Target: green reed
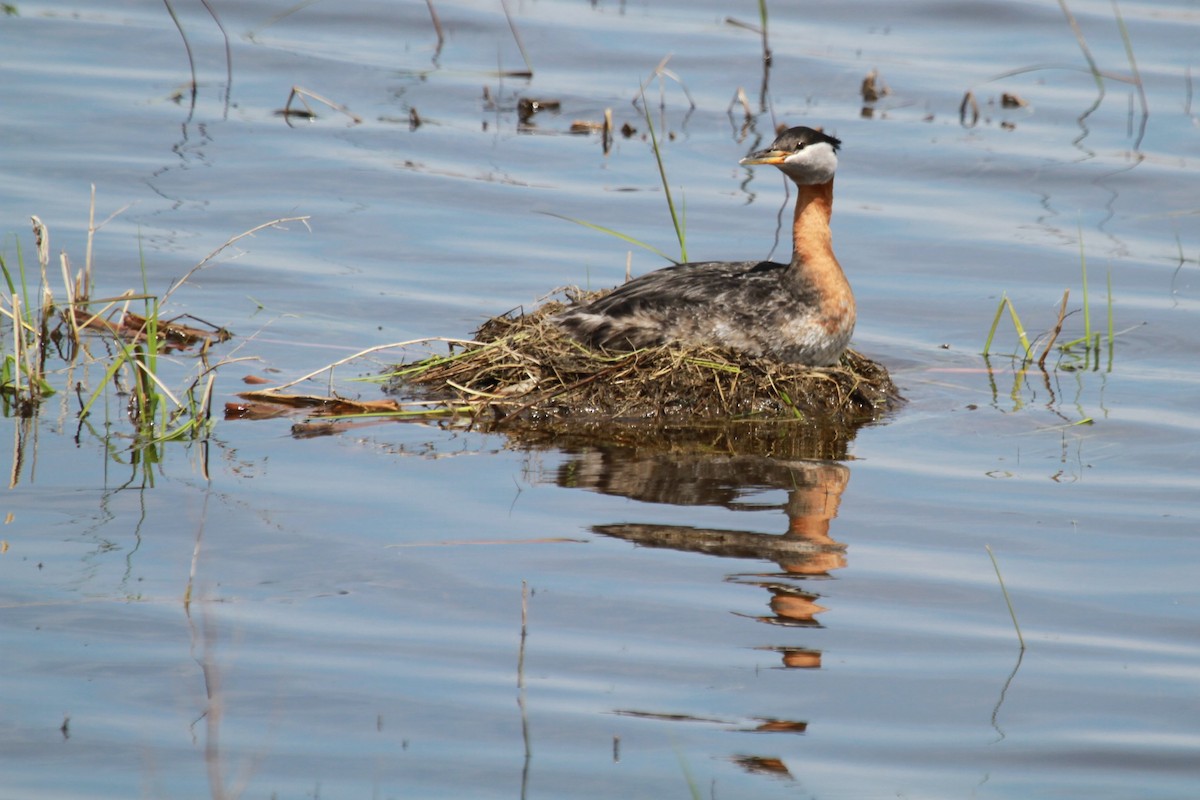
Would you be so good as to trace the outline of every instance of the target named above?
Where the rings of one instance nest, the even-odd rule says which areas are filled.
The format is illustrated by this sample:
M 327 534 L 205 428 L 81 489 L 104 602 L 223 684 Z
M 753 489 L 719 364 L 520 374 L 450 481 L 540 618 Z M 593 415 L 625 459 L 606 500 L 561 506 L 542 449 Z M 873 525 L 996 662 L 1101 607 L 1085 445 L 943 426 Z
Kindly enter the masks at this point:
M 985 549 L 991 559 L 994 568 L 1016 631 L 1021 650 L 1024 651 L 1026 647 L 1019 625 L 1011 599 L 1006 587 L 996 558 L 990 546 L 985 544 Z
M 634 237 L 608 227 L 582 219 L 553 212 L 542 212 L 549 216 L 571 222 L 614 237 L 652 253 L 676 265 L 687 261 L 686 236 L 686 219 L 683 209 L 677 210 L 671 190 L 660 144 L 645 95 L 644 86 L 640 89 L 641 107 L 646 122 L 658 173 L 680 250 L 680 259 L 676 260 L 658 248 Z M 662 72 L 661 63 L 655 74 Z
M 6 412 L 11 410 L 19 416 L 30 416 L 42 399 L 55 395 L 55 389 L 45 378 L 46 348 L 48 329 L 47 321 L 54 312 L 53 299 L 49 292 L 40 292 L 41 303 L 31 296 L 20 239 L 16 239 L 17 276 L 11 272 L 5 259 L 0 254 L 0 271 L 3 275 L 8 291 L 8 310 L 0 308 L 0 312 L 11 322 L 10 351 L 5 353 L 0 368 L 0 395 Z M 41 274 L 45 278 L 49 257 L 48 231 L 37 217 L 32 217 Z
M 1107 371 L 1112 369 L 1115 345 L 1114 315 L 1111 271 L 1107 274 L 1106 329 L 1103 333 L 1092 328 L 1092 309 L 1086 253 L 1082 233 L 1080 229 L 1080 247 L 1083 332 L 1081 336 L 1057 345 L 1059 357 L 1056 367 L 1066 370 L 1099 369 L 1102 350 L 1107 349 Z M 1034 346 L 1036 342 L 1031 342 L 1011 299 L 1005 294 L 1001 299 L 984 342 L 982 355 L 992 355 L 992 344 L 1006 309 L 1009 313 L 1020 347 L 1019 352 L 1013 354 L 1023 368 L 1034 362 Z M 1045 335 L 1047 340 L 1036 363 L 1043 370 L 1048 356 L 1055 348 L 1067 316 L 1067 307 L 1070 289 L 1064 291 L 1056 323 Z
M 89 221 L 85 267 L 74 275 L 67 252 L 61 252 L 61 300 L 49 278 L 49 229 L 36 217 L 32 218 L 39 273 L 28 269 L 20 238 L 15 236 L 15 260 L 11 262 L 0 253 L 0 270 L 7 292 L 0 296 L 0 339 L 6 342 L 0 365 L 0 398 L 4 412 L 29 417 L 37 413 L 44 402 L 69 384 L 79 403 L 74 412 L 83 428 L 97 400 L 112 397 L 110 386 L 127 395 L 126 418 L 134 427 L 134 450 L 164 441 L 205 438 L 213 427 L 211 409 L 216 366 L 207 361 L 208 338 L 194 339 L 196 367 L 179 391 L 170 389 L 162 371 L 168 366 L 162 355 L 178 344 L 181 326 L 163 320 L 161 299 L 150 291 L 145 261 L 141 252 L 141 294 L 128 291 L 114 298 L 91 298 L 93 237 L 96 231 L 93 195 Z M 129 305 L 141 300 L 141 315 L 129 315 Z M 197 269 L 239 237 L 234 237 L 193 269 Z M 206 332 L 188 328 L 189 335 Z M 180 287 L 182 280 L 172 286 L 169 293 Z M 86 376 L 99 374 L 94 383 Z M 172 359 L 170 373 L 177 373 Z
M 654 127 L 650 110 L 643 91 L 641 95 L 643 113 L 647 124 L 658 171 L 675 232 L 679 243 L 682 262 L 687 262 L 686 239 L 685 227 L 682 216 L 677 213 L 670 189 L 661 151 Z

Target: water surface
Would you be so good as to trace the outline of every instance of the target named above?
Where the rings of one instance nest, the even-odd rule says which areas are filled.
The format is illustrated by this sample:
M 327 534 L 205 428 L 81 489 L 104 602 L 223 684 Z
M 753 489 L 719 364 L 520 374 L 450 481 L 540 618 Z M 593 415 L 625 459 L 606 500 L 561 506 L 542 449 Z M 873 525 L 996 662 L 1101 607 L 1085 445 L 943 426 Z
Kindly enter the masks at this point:
M 5 263 L 36 264 L 26 218 L 37 213 L 76 267 L 84 261 L 90 184 L 104 225 L 94 244 L 99 293 L 167 286 L 232 236 L 279 217 L 309 217 L 240 241 L 171 297 L 168 313 L 189 313 L 237 332 L 222 354 L 255 357 L 218 370 L 219 400 L 233 399 L 246 373 L 290 380 L 366 346 L 427 336 L 464 337 L 482 320 L 566 284 L 605 287 L 623 279 L 629 245 L 541 212 L 584 218 L 671 251 L 677 248 L 636 96 L 645 81 L 673 193 L 685 205 L 690 258 L 786 257 L 788 202 L 777 174 L 737 167 L 739 157 L 772 139 L 776 123 L 819 125 L 845 140 L 833 233 L 861 306 L 855 346 L 889 365 L 910 403 L 831 452 L 671 451 L 595 440 L 540 447 L 452 428 L 377 423 L 328 437 L 293 437 L 290 420 L 219 423 L 209 443 L 134 449 L 117 393 L 79 425 L 75 391 L 59 391 L 32 420 L 2 419 L 13 453 L 0 533 L 0 620 L 8 656 L 0 693 L 3 796 L 75 797 L 990 797 L 1191 798 L 1198 764 L 1197 423 L 1197 119 L 1190 101 L 1200 14 L 1190 2 L 1120 3 L 1150 115 L 1144 117 L 1113 3 L 1068 3 L 1103 80 L 1100 93 L 1076 36 L 1055 1 L 770 4 L 771 69 L 764 72 L 760 36 L 725 19 L 757 23 L 756 3 L 510 1 L 534 75 L 530 77 L 499 3 L 434 3 L 445 37 L 440 47 L 425 3 L 241 3 L 215 8 L 231 40 L 232 82 L 220 31 L 200 4 L 176 9 L 195 57 L 200 90 L 192 107 L 183 41 L 161 3 L 22 3 L 0 22 L 6 142 L 0 205 Z M 1072 290 L 1064 340 L 1082 333 L 1081 251 L 1087 263 L 1093 327 L 1105 332 L 1108 277 L 1118 338 L 1097 364 L 1069 358 L 1045 373 L 1013 369 L 1016 336 L 1005 318 L 988 361 L 978 355 L 1000 297 L 1008 295 L 1033 337 L 1052 328 L 1064 288 Z M 639 131 L 604 153 L 598 136 L 568 134 L 572 121 L 598 121 L 606 110 Z M 312 122 L 278 116 L 295 85 L 344 105 L 359 121 L 316 102 Z M 101 359 L 55 377 L 60 389 L 104 384 Z M 986 546 L 996 554 L 1028 647 L 1022 655 Z M 348 382 L 386 357 L 340 370 L 338 389 L 376 397 L 375 386 Z M 891 92 L 864 110 L 859 85 L 874 68 Z M 561 108 L 520 121 L 519 97 L 555 99 Z M 981 108 L 973 127 L 959 117 L 968 90 Z M 635 273 L 664 263 L 634 249 Z M 1004 91 L 1027 103 L 1002 109 Z

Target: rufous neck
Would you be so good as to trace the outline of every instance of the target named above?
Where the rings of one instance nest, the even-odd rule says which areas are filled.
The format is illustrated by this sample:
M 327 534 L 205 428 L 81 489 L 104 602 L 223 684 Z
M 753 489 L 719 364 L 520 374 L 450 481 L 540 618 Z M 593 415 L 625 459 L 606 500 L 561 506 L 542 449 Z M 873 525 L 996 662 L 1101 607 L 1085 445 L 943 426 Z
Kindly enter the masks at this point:
M 832 239 L 829 225 L 832 212 L 833 192 L 833 179 L 825 183 L 813 185 L 798 185 L 799 196 L 796 203 L 793 230 L 794 258 L 806 261 L 825 256 L 832 257 Z

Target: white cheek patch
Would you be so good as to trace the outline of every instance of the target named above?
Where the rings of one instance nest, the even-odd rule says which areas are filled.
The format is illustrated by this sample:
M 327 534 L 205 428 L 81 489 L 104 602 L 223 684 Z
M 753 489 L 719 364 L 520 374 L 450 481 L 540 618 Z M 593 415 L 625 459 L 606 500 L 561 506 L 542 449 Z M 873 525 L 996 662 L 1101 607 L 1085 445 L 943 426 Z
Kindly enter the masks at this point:
M 822 184 L 832 179 L 838 164 L 837 156 L 832 146 L 825 142 L 821 142 L 807 146 L 783 161 L 782 170 L 797 182 L 807 184 Z

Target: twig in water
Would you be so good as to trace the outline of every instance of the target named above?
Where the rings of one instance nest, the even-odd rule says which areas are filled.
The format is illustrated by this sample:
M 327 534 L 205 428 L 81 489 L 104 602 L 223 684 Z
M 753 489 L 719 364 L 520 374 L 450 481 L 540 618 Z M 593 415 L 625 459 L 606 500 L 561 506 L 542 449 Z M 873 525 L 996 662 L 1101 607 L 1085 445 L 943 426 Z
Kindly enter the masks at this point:
M 225 115 L 228 116 L 228 111 L 231 93 L 232 81 L 232 56 L 230 40 L 227 32 L 214 9 L 208 0 L 199 0 L 213 19 L 218 28 L 223 36 L 226 60 L 227 78 L 224 96 Z
M 732 110 L 735 105 L 740 104 L 743 110 L 745 116 L 748 120 L 753 117 L 753 111 L 747 96 L 743 87 L 739 86 L 727 109 L 727 113 L 732 114 Z
M 1108 371 L 1111 372 L 1114 352 L 1114 329 L 1113 308 L 1112 285 L 1111 269 L 1107 274 L 1107 322 L 1108 344 Z
M 1102 96 L 1104 92 L 1102 74 L 1087 44 L 1080 27 L 1077 21 L 1067 5 L 1066 0 L 1057 0 L 1074 34 L 1096 82 Z
M 1142 139 L 1144 135 L 1149 113 L 1148 103 L 1143 83 L 1134 53 L 1130 35 L 1116 0 L 1112 0 L 1113 10 L 1130 66 L 1132 81 L 1137 90 L 1140 102 L 1142 114 L 1142 120 L 1138 136 L 1133 147 L 1134 151 L 1139 150 Z
M 280 218 L 259 225 L 231 238 L 206 256 L 179 279 L 164 293 L 160 300 L 160 304 L 164 304 L 171 295 L 186 282 L 195 273 L 203 268 L 214 258 L 224 250 L 240 240 L 267 228 L 278 227 L 287 222 L 301 222 L 308 228 L 307 221 L 311 218 L 307 216 L 299 216 L 301 217 Z
M 110 214 L 99 224 L 95 224 L 95 209 L 96 187 L 92 183 L 89 210 L 89 220 L 85 254 L 84 273 L 81 290 L 77 299 L 81 300 L 90 298 L 93 285 L 93 248 L 95 234 L 115 218 L 131 207 L 134 203 L 128 203 Z
M 1082 280 L 1083 304 L 1084 338 L 1089 341 L 1091 340 L 1090 307 L 1090 299 L 1088 291 L 1087 264 L 1083 236 L 1082 226 L 1080 223 L 1079 230 L 1079 240 Z
M 192 114 L 194 113 L 196 104 L 198 87 L 194 57 L 187 37 L 181 23 L 172 6 L 170 0 L 163 0 L 169 15 L 180 34 L 183 41 L 189 65 L 191 77 L 191 99 L 188 118 L 190 120 Z
M 350 111 L 348 107 L 298 86 L 293 86 L 283 110 L 275 113 L 283 116 L 289 123 L 292 116 L 303 116 L 313 120 L 316 116 L 304 98 L 309 97 L 326 105 L 331 108 L 344 114 L 352 120 L 352 124 L 362 124 L 362 118 Z M 304 107 L 304 112 L 295 111 L 291 107 L 293 99 L 298 99 Z
M 357 352 L 351 355 L 320 368 L 289 382 L 276 386 L 264 391 L 277 392 L 313 378 L 327 371 L 331 371 L 339 366 L 375 352 L 396 348 L 402 348 L 434 341 L 438 341 L 469 346 L 479 346 L 480 343 L 470 340 L 436 337 L 374 346 Z
M 768 16 L 766 0 L 759 0 L 762 41 L 763 57 L 764 64 L 770 65 L 772 61 L 772 55 L 768 39 Z
M 1188 65 L 1185 71 L 1185 91 L 1184 114 L 1190 117 L 1192 116 L 1193 84 L 1191 65 Z
M 526 581 L 522 580 L 521 624 L 521 636 L 522 644 L 526 640 L 527 634 L 528 604 L 528 586 Z
M 1038 367 L 1044 371 L 1044 364 L 1050 351 L 1062 330 L 1069 296 L 1069 289 L 1063 291 L 1064 292 L 1056 324 L 1048 341 L 1038 361 Z
M 437 35 L 437 43 L 434 57 L 435 61 L 440 53 L 445 39 L 444 34 L 439 17 L 433 4 L 433 0 L 427 0 L 427 3 L 436 35 Z
M 1020 648 L 1023 652 L 1026 648 L 1010 597 L 1005 585 L 995 556 L 989 545 L 984 545 L 992 561 L 995 570 L 1007 605 L 1014 624 L 1020 645 Z
M 690 111 L 696 109 L 696 104 L 686 85 L 676 73 L 665 67 L 672 57 L 670 53 L 661 60 L 652 73 L 639 87 L 638 93 L 633 100 L 633 104 L 636 108 L 638 97 L 645 103 L 644 90 L 656 78 L 660 80 L 660 87 L 662 77 L 668 77 L 679 85 L 689 102 Z M 660 107 L 665 107 L 665 100 L 660 100 Z
M 517 46 L 527 68 L 527 73 L 520 77 L 533 77 L 533 69 L 532 65 L 514 21 L 512 17 L 506 0 L 501 0 L 502 7 Z
M 520 710 L 524 752 L 524 761 L 522 773 L 522 787 L 521 796 L 526 798 L 532 752 L 531 741 L 525 698 L 524 666 L 527 631 L 528 597 L 528 586 L 526 581 L 522 579 L 521 614 L 521 627 L 517 674 L 518 693 L 517 702 Z
M 687 262 L 686 239 L 685 230 L 676 212 L 669 186 L 650 112 L 642 92 L 643 110 L 647 123 L 652 145 L 665 195 L 675 231 L 680 245 L 681 253 L 681 262 Z
M 966 128 L 972 128 L 979 123 L 980 112 L 979 105 L 972 91 L 968 90 L 965 94 L 960 105 L 960 124 Z M 968 115 L 970 118 L 968 122 Z

